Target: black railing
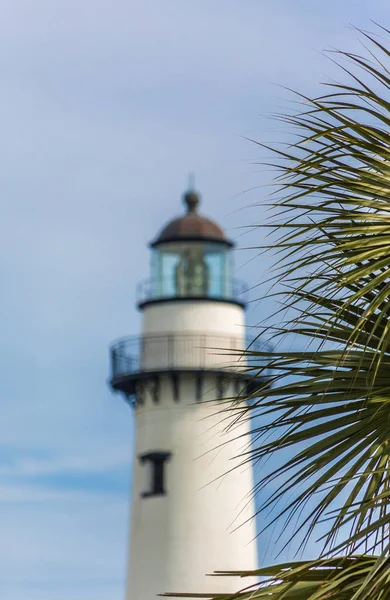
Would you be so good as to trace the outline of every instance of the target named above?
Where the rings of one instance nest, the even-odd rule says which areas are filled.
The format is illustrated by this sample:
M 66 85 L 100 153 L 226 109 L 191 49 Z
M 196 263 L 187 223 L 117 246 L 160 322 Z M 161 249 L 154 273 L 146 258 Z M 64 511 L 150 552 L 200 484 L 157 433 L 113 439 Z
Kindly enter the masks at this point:
M 137 287 L 137 302 L 140 304 L 151 301 L 179 298 L 208 298 L 216 300 L 224 300 L 237 302 L 244 305 L 247 301 L 248 287 L 244 281 L 234 279 L 230 281 L 212 279 L 204 283 L 196 281 L 188 280 L 181 286 L 176 285 L 174 279 L 165 279 L 149 278 L 140 282 Z
M 243 341 L 243 339 L 236 336 L 203 334 L 176 334 L 169 335 L 132 336 L 118 341 L 111 346 L 111 359 L 112 379 L 128 376 L 145 371 L 190 369 L 188 370 L 215 369 L 231 370 L 264 369 L 262 374 L 265 378 L 269 373 L 265 368 L 265 362 L 263 358 L 258 356 L 251 356 L 246 350 L 257 352 L 266 352 L 272 349 L 270 343 L 261 339 Z

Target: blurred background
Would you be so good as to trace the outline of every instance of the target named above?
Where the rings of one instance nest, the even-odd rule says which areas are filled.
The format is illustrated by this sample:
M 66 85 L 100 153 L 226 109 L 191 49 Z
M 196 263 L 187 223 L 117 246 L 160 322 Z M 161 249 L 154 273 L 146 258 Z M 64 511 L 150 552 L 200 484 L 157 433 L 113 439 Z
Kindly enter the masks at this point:
M 321 93 L 318 83 L 339 77 L 338 69 L 322 51 L 333 48 L 359 50 L 358 36 L 350 24 L 370 30 L 370 19 L 389 26 L 390 8 L 386 0 L 371 0 L 369 10 L 366 2 L 355 0 L 316 2 L 308 0 L 89 0 L 2 0 L 0 7 L 0 200 L 1 352 L 0 401 L 0 595 L 3 600 L 117 600 L 123 597 L 127 543 L 133 425 L 131 410 L 108 389 L 108 346 L 117 337 L 139 333 L 140 318 L 135 307 L 136 283 L 149 275 L 149 242 L 166 222 L 183 211 L 181 200 L 191 170 L 202 198 L 201 212 L 219 222 L 237 242 L 236 275 L 253 287 L 268 277 L 268 259 L 259 258 L 255 247 L 265 242 L 264 232 L 255 226 L 268 218 L 264 206 L 273 172 L 257 164 L 268 159 L 270 154 L 246 138 L 268 144 L 288 139 L 286 127 L 270 119 L 271 114 L 295 107 L 289 87 L 312 96 Z M 270 300 L 258 301 L 264 290 L 253 288 L 247 321 L 254 326 L 275 308 Z

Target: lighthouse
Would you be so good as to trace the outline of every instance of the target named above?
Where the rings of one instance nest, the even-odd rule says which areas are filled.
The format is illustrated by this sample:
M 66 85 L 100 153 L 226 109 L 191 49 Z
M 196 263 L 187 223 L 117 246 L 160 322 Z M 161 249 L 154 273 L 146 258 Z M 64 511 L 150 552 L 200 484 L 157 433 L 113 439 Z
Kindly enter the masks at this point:
M 247 450 L 250 442 L 248 421 L 242 419 L 233 424 L 223 399 L 237 397 L 256 380 L 245 367 L 245 357 L 240 352 L 247 348 L 244 288 L 233 279 L 233 243 L 216 223 L 199 213 L 199 194 L 191 190 L 184 194 L 184 214 L 166 224 L 151 244 L 151 275 L 138 289 L 138 304 L 142 317 L 141 336 L 121 339 L 111 345 L 111 387 L 122 394 L 135 413 L 135 445 L 131 494 L 130 547 L 128 563 L 126 600 L 155 600 L 157 594 L 168 592 L 196 592 L 231 593 L 240 589 L 240 581 L 233 577 L 208 577 L 216 570 L 257 569 L 255 513 L 253 498 L 253 474 L 251 464 L 233 459 Z

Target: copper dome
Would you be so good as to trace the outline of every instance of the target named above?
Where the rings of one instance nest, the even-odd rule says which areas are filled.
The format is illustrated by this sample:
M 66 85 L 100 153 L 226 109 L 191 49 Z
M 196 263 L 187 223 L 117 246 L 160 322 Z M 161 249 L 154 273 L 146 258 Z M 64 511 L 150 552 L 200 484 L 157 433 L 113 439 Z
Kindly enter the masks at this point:
M 152 244 L 152 247 L 166 242 L 177 241 L 206 241 L 222 243 L 229 246 L 233 246 L 232 242 L 228 240 L 224 231 L 219 225 L 207 218 L 200 215 L 197 211 L 197 207 L 200 201 L 199 195 L 193 191 L 188 191 L 184 196 L 184 201 L 187 207 L 187 213 L 181 217 L 175 219 L 169 222 L 162 230 L 157 238 Z

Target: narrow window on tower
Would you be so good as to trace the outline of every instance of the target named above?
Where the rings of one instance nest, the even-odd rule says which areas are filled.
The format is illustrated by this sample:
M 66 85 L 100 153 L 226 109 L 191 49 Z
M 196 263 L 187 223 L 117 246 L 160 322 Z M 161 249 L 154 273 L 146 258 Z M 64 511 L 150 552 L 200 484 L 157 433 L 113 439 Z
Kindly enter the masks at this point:
M 145 498 L 166 494 L 164 483 L 165 466 L 166 462 L 170 460 L 171 456 L 171 452 L 151 452 L 138 457 L 141 463 L 141 464 L 150 463 L 151 471 L 151 475 L 150 490 L 142 492 L 141 496 Z

